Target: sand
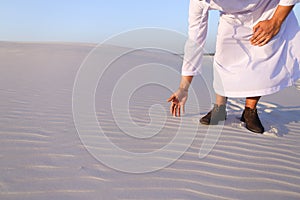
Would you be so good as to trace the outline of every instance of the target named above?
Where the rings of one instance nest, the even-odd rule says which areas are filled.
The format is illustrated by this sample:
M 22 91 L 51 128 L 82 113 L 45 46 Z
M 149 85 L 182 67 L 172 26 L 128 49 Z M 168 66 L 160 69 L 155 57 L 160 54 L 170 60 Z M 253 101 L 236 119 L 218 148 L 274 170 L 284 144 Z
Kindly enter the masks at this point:
M 83 61 L 95 45 L 91 44 L 51 43 L 24 43 L 0 42 L 0 111 L 0 199 L 31 199 L 61 199 L 65 200 L 86 199 L 120 199 L 124 200 L 131 199 L 196 199 L 300 199 L 300 91 L 293 87 L 288 88 L 276 94 L 263 97 L 259 105 L 259 114 L 267 131 L 262 135 L 249 132 L 239 120 L 243 107 L 244 99 L 230 99 L 228 105 L 228 121 L 214 129 L 198 124 L 197 120 L 211 108 L 211 101 L 208 90 L 200 77 L 193 82 L 193 88 L 199 103 L 195 104 L 191 97 L 187 104 L 187 112 L 184 118 L 182 142 L 173 142 L 181 119 L 175 118 L 169 115 L 166 100 L 172 91 L 155 83 L 138 88 L 129 100 L 124 97 L 135 125 L 130 124 L 122 108 L 115 108 L 120 121 L 124 118 L 122 126 L 152 128 L 156 130 L 156 126 L 159 121 L 166 120 L 158 134 L 151 136 L 141 134 L 142 139 L 124 134 L 114 119 L 110 97 L 115 85 L 130 68 L 133 64 L 137 65 L 154 61 L 170 66 L 179 71 L 181 62 L 178 56 L 163 55 L 157 52 L 137 52 L 113 63 L 99 83 L 95 93 L 95 107 L 97 120 L 108 140 L 126 151 L 147 156 L 149 152 L 162 149 L 167 143 L 173 143 L 172 148 L 152 159 L 150 163 L 134 163 L 132 159 L 112 152 L 103 137 L 95 138 L 96 130 L 86 125 L 86 135 L 79 134 L 74 119 L 73 90 L 78 71 Z M 115 169 L 97 158 L 90 150 L 106 152 L 105 158 L 120 162 L 113 163 L 120 168 Z M 173 84 L 169 88 L 176 89 L 179 80 L 175 76 L 162 77 Z M 93 141 L 88 148 L 81 140 L 87 138 Z M 121 48 L 111 46 L 106 50 L 110 52 L 119 51 Z M 207 63 L 208 85 L 210 82 L 211 68 Z M 151 124 L 151 117 L 159 120 Z M 161 163 L 167 163 L 167 166 L 159 168 Z M 169 162 L 173 155 L 178 158 Z M 164 114 L 157 111 L 164 108 Z M 146 168 L 153 164 L 153 170 Z M 140 173 L 131 173 L 138 169 Z M 154 76 L 149 72 L 148 77 Z M 190 143 L 187 148 L 183 146 Z

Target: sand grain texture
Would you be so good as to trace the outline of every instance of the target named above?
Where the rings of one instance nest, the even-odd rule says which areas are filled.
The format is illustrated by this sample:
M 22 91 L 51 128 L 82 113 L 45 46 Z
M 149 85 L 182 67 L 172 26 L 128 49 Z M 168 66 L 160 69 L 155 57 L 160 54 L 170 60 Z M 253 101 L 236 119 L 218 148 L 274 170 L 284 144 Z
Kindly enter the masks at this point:
M 72 112 L 72 91 L 76 74 L 82 62 L 94 45 L 74 44 L 11 43 L 1 42 L 0 47 L 0 158 L 0 199 L 6 200 L 27 199 L 62 199 L 66 200 L 85 199 L 119 199 L 123 200 L 136 199 L 196 199 L 300 199 L 300 91 L 293 87 L 282 91 L 280 93 L 262 98 L 259 108 L 262 121 L 266 128 L 266 133 L 262 135 L 251 134 L 238 119 L 243 109 L 243 99 L 230 99 L 228 108 L 229 115 L 217 144 L 207 157 L 199 159 L 199 151 L 208 127 L 200 126 L 193 143 L 179 160 L 164 169 L 155 172 L 135 175 L 119 172 L 109 168 L 92 157 L 81 143 L 74 124 Z M 110 99 L 102 93 L 109 93 L 109 89 L 97 91 L 96 98 L 97 118 L 111 140 L 120 147 L 135 152 L 148 152 L 162 147 L 172 139 L 174 131 L 178 128 L 176 119 L 169 116 L 162 133 L 147 141 L 130 138 L 118 130 L 109 109 Z M 139 90 L 130 102 L 132 116 L 136 123 L 142 125 L 149 123 L 148 111 L 149 105 L 160 104 L 168 110 L 168 105 L 165 101 L 169 94 L 166 89 L 155 86 L 152 94 Z M 138 63 L 142 60 L 156 59 L 180 68 L 180 61 L 161 57 L 157 59 L 157 54 L 148 52 L 138 56 L 132 55 L 125 63 Z M 204 99 L 200 91 L 204 83 L 199 78 L 192 83 L 200 98 L 201 112 L 191 118 L 197 119 L 210 109 L 209 101 Z M 102 141 L 97 141 L 94 145 L 99 145 Z M 194 105 L 188 105 L 192 111 Z M 174 86 L 179 81 L 174 80 Z

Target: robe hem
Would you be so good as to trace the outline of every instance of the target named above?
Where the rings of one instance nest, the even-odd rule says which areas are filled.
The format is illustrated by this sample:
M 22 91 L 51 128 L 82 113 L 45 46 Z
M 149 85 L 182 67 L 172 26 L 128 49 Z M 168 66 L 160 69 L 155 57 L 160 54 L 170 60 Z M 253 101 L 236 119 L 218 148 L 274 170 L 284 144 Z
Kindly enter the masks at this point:
M 266 89 L 252 91 L 240 92 L 226 92 L 214 89 L 216 93 L 216 94 L 227 97 L 232 98 L 245 98 L 250 97 L 263 96 L 270 95 L 276 93 L 285 88 L 293 86 L 295 81 L 291 81 L 284 85 L 281 85 Z

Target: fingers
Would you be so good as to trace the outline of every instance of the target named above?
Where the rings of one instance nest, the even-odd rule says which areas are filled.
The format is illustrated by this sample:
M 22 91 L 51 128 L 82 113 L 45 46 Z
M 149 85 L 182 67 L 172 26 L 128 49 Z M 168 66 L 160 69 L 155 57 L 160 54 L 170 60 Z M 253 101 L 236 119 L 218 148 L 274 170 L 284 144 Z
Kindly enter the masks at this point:
M 170 107 L 170 112 L 174 117 L 176 113 L 176 104 L 174 103 L 172 103 Z
M 172 114 L 172 116 L 179 117 L 184 113 L 184 103 L 179 100 L 177 95 L 175 94 L 174 94 L 166 101 L 171 102 L 170 109 L 170 114 Z
M 258 25 L 252 29 L 255 31 L 251 39 L 250 40 L 251 44 L 255 46 L 262 46 L 269 42 L 271 38 L 266 32 L 261 29 L 259 25 Z
M 259 39 L 263 36 L 262 35 L 260 31 L 256 31 L 256 33 L 255 31 L 251 39 L 250 40 L 251 44 L 255 44 L 258 40 Z
M 256 24 L 253 28 L 253 35 L 250 40 L 251 44 L 255 46 L 262 46 L 266 44 L 279 32 L 280 28 L 281 27 L 277 25 L 279 24 L 273 23 L 275 22 L 270 20 L 260 21 L 257 25 Z
M 252 39 L 251 40 L 251 44 L 255 46 L 262 46 L 266 44 L 270 41 L 272 37 L 269 36 L 269 35 L 261 33 L 262 34 L 260 34 Z
M 255 36 L 255 34 L 258 34 L 258 30 L 260 29 L 260 23 L 259 23 L 253 27 L 253 31 L 254 35 L 252 36 Z
M 170 114 L 175 115 L 176 107 L 176 102 L 175 104 L 176 96 L 174 93 L 172 96 L 171 94 L 171 96 L 168 100 L 167 98 L 167 102 L 172 102 L 172 103 L 170 107 Z
M 257 25 L 253 28 L 253 35 L 250 40 L 251 44 L 254 45 L 258 45 L 261 40 L 263 39 L 265 34 L 262 29 L 261 29 L 259 24 Z
M 167 102 L 171 102 L 172 101 L 176 98 L 175 94 L 171 95 L 171 96 L 167 101 Z
M 172 102 L 171 106 L 170 107 L 170 114 L 172 114 L 174 116 L 180 116 L 180 108 L 179 104 L 180 105 L 175 94 L 174 94 L 166 101 L 171 102 Z
M 262 44 L 266 44 L 269 40 L 268 34 L 265 30 L 264 28 L 265 26 L 266 21 L 261 21 L 263 22 L 260 22 L 256 25 L 253 27 L 253 35 L 251 39 L 250 40 L 251 44 L 255 46 L 262 46 Z
M 172 116 L 176 116 L 174 117 L 179 116 L 180 116 L 180 110 L 178 113 L 178 109 L 180 109 L 180 108 L 177 103 L 173 102 L 172 103 L 170 107 L 170 114 L 171 112 Z
M 184 113 L 184 105 L 181 105 L 181 103 L 179 103 L 176 108 L 177 108 L 176 111 L 176 115 L 174 116 L 181 117 Z
M 173 114 L 171 115 L 175 117 L 179 117 L 181 116 L 181 112 L 182 106 L 181 107 L 180 103 L 174 102 L 173 101 L 170 107 L 170 113 Z
M 258 36 L 251 41 L 251 44 L 255 46 L 262 46 L 270 41 L 270 37 L 268 35 L 264 35 L 262 34 Z
M 256 45 L 260 46 L 263 46 L 269 42 L 270 40 L 270 38 L 267 38 L 263 40 L 258 44 Z

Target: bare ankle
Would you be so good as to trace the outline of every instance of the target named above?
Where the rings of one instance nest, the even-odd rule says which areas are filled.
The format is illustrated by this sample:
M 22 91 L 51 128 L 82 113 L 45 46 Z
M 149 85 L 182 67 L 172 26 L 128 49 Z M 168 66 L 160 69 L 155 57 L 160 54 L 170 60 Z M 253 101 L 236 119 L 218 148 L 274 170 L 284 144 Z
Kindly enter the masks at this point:
M 247 97 L 246 100 L 245 107 L 249 107 L 251 109 L 256 109 L 257 104 L 259 100 L 261 97 L 259 96 L 257 97 Z
M 216 95 L 216 103 L 215 104 L 219 106 L 226 105 L 227 101 L 227 97 L 221 96 L 220 95 Z

